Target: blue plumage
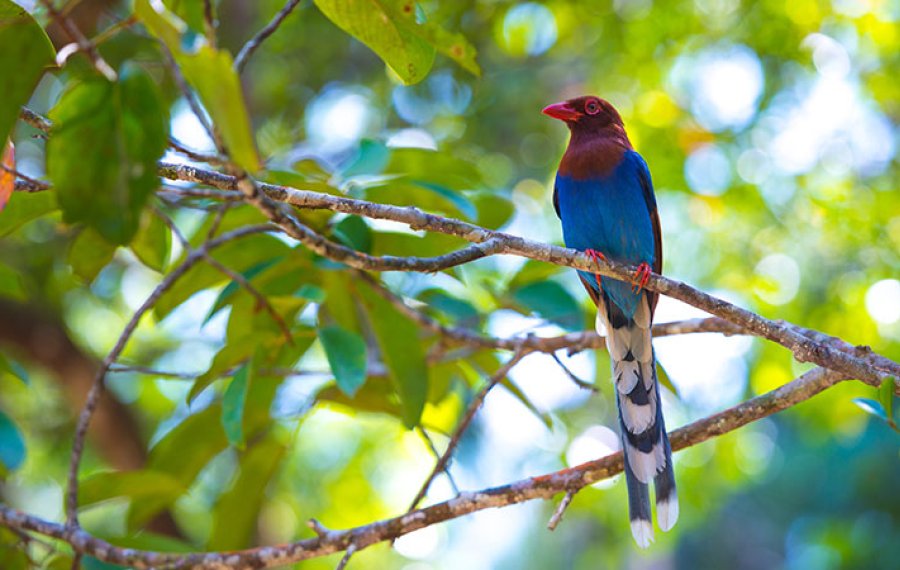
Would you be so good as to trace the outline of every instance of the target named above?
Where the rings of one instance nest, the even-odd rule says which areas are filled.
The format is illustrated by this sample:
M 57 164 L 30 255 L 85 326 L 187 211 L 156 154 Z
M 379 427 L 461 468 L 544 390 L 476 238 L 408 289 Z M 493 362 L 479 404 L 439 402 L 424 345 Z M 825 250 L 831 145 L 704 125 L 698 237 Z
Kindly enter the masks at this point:
M 643 188 L 650 185 L 650 176 L 645 161 L 633 149 L 622 153 L 621 161 L 605 176 L 596 175 L 582 180 L 570 175 L 558 174 L 556 180 L 557 204 L 562 223 L 564 240 L 567 246 L 578 250 L 593 249 L 603 252 L 610 259 L 636 265 L 642 263 L 655 264 L 656 241 Z M 641 294 L 634 292 L 631 284 L 616 280 L 604 279 L 602 285 L 604 291 L 629 319 L 634 316 Z M 581 271 L 581 276 L 590 287 L 599 293 L 596 275 Z

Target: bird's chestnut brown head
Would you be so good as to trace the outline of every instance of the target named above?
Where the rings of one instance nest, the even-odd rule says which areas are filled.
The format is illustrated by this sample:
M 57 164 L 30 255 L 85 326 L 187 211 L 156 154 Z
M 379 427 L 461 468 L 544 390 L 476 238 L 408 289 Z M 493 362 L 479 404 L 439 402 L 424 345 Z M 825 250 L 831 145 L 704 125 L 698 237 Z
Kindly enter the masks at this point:
M 607 101 L 595 96 L 582 96 L 545 107 L 542 112 L 551 117 L 564 121 L 571 130 L 578 131 L 597 132 L 611 126 L 623 127 L 622 119 L 614 107 Z

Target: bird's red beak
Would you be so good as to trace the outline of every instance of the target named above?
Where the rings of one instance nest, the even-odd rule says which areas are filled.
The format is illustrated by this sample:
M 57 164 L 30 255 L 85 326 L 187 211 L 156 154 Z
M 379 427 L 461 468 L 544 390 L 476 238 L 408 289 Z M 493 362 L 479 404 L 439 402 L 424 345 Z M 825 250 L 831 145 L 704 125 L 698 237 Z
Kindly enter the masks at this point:
M 560 102 L 548 106 L 543 109 L 542 113 L 551 117 L 564 121 L 572 121 L 577 119 L 582 115 L 566 102 Z

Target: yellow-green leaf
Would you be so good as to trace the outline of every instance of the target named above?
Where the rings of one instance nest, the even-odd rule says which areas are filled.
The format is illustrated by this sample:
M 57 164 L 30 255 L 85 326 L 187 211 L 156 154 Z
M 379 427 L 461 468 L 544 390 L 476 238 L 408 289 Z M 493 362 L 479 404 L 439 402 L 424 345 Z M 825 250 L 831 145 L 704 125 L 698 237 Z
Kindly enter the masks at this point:
M 161 40 L 172 53 L 186 80 L 197 92 L 202 102 L 220 133 L 229 155 L 236 164 L 250 172 L 259 171 L 260 163 L 239 78 L 233 67 L 233 59 L 227 51 L 216 49 L 206 44 L 205 38 L 188 31 L 188 26 L 178 16 L 171 12 L 161 3 L 148 0 L 135 0 L 134 11 L 153 36 Z M 189 50 L 184 37 L 188 32 L 192 35 Z
M 53 64 L 55 57 L 55 50 L 41 27 L 28 13 L 25 9 L 10 0 L 0 0 L 0 80 L 0 145 L 7 139 L 17 119 L 20 107 L 26 103 L 44 71 L 46 67 Z
M 397 75 L 405 84 L 414 84 L 425 78 L 432 67 L 436 51 L 434 46 L 416 32 L 415 3 L 410 0 L 315 0 L 316 5 L 322 13 L 343 30 L 363 43 L 375 52 Z
M 425 357 L 425 352 L 417 324 L 401 313 L 391 304 L 366 285 L 359 283 L 359 289 L 367 315 L 369 325 L 374 332 L 383 362 L 399 396 L 404 424 L 410 428 L 415 427 L 418 423 L 425 404 L 429 383 L 429 371 Z

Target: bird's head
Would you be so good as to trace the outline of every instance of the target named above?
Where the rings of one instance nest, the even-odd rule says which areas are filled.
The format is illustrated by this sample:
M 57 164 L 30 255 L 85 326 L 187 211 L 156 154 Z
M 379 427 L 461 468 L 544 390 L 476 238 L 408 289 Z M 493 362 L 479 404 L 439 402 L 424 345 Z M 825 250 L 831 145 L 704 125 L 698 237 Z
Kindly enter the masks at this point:
M 582 96 L 545 107 L 542 112 L 546 115 L 564 121 L 573 132 L 598 132 L 609 127 L 623 127 L 622 119 L 614 107 L 606 100 L 593 96 Z

